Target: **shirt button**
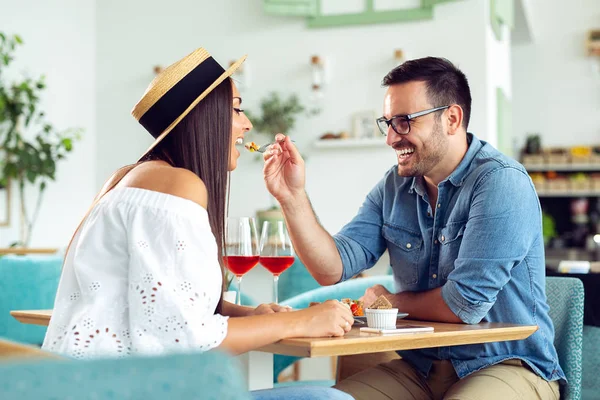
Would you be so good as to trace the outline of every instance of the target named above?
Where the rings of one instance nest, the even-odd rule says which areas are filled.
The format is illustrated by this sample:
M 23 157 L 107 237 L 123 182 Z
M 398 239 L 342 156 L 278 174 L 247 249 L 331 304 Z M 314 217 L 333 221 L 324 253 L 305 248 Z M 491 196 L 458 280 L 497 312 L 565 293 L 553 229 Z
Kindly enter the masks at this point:
M 436 243 L 436 245 L 440 243 L 438 241 L 437 238 L 434 242 L 435 245 Z
M 406 246 L 406 248 L 410 249 L 412 247 L 411 243 L 407 243 Z
M 437 208 L 440 208 L 441 206 L 441 205 L 439 202 L 437 205 Z
M 440 239 L 443 243 L 445 241 L 445 237 L 443 234 Z
M 434 273 L 432 276 L 433 279 L 436 279 L 437 278 L 437 274 Z
M 431 213 L 429 211 L 427 214 L 428 217 L 431 217 Z

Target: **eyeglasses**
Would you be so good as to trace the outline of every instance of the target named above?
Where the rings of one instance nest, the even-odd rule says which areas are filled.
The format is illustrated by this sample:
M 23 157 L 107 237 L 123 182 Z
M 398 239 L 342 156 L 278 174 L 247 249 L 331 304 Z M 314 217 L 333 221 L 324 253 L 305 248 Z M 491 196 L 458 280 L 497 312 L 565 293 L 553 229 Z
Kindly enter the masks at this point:
M 390 125 L 396 133 L 401 135 L 405 135 L 409 133 L 411 128 L 410 121 L 418 117 L 426 115 L 437 111 L 446 109 L 451 106 L 441 106 L 443 107 L 438 107 L 421 111 L 406 115 L 396 115 L 389 119 L 384 118 L 386 117 L 381 117 L 376 120 L 377 125 L 384 136 L 387 136 L 387 132 Z

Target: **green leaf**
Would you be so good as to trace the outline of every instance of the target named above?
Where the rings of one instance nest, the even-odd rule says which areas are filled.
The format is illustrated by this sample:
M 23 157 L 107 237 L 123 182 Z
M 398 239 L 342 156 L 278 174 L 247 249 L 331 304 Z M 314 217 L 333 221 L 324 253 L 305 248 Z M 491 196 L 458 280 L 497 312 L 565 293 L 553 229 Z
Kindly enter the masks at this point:
M 30 183 L 34 183 L 37 177 L 37 175 L 34 171 L 28 170 L 27 172 L 26 170 L 26 175 L 27 179 Z
M 63 146 L 65 147 L 66 151 L 70 152 L 72 149 L 72 140 L 69 138 L 64 138 L 62 141 Z

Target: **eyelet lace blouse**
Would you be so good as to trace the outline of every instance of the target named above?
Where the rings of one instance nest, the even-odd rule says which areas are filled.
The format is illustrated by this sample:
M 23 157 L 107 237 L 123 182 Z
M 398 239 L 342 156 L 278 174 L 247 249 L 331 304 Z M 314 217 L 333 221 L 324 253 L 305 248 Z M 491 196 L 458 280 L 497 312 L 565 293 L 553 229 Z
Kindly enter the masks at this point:
M 210 227 L 206 210 L 192 201 L 159 192 L 133 188 L 117 188 L 107 193 L 92 210 L 76 236 L 67 255 L 57 294 L 53 313 L 43 345 L 44 349 L 81 359 L 99 357 L 122 357 L 135 354 L 157 354 L 195 350 L 204 351 L 218 346 L 227 335 L 227 317 L 214 313 L 220 297 L 222 281 L 216 241 Z

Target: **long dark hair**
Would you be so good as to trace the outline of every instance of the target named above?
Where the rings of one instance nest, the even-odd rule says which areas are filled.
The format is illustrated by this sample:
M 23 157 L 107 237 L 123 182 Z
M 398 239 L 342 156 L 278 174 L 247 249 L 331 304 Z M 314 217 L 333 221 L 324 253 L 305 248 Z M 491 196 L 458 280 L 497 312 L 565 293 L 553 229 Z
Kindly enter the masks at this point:
M 193 172 L 204 182 L 208 193 L 208 205 L 207 210 L 212 231 L 216 239 L 219 253 L 219 262 L 223 273 L 222 251 L 225 239 L 224 235 L 228 188 L 228 174 L 231 144 L 232 116 L 232 104 L 233 98 L 231 81 L 228 77 L 220 84 L 196 106 L 189 113 L 142 161 L 157 160 L 162 160 L 175 167 L 184 168 Z M 221 313 L 222 304 L 220 299 L 216 312 Z

